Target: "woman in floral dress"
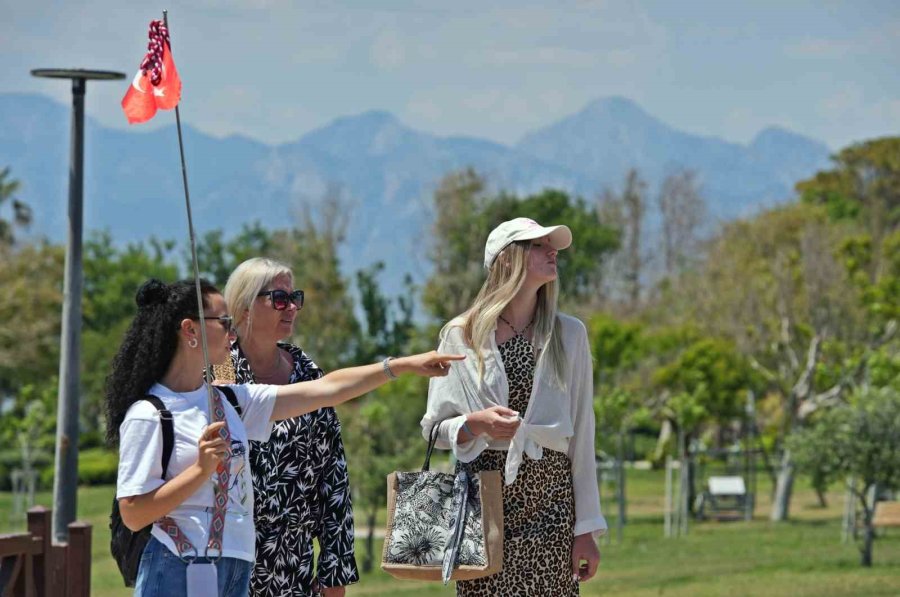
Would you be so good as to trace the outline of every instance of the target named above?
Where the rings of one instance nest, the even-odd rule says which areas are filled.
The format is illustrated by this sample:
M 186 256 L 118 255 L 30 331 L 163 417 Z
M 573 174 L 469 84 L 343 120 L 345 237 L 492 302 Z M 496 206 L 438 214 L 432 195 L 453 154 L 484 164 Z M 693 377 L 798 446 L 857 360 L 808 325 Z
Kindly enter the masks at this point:
M 359 581 L 354 552 L 354 525 L 348 474 L 338 417 L 333 408 L 325 408 L 300 417 L 277 422 L 268 443 L 251 442 L 250 460 L 255 494 L 256 559 L 251 580 L 251 594 L 260 597 L 315 595 L 318 589 L 325 597 L 343 597 L 345 586 Z M 303 304 L 303 291 L 294 289 L 292 271 L 285 265 L 265 258 L 254 258 L 241 263 L 230 276 L 225 288 L 225 296 L 234 316 L 238 337 L 230 353 L 236 383 L 285 384 L 319 379 L 325 373 L 300 347 L 280 341 L 292 335 L 294 322 Z M 320 550 L 314 567 L 313 538 L 318 539 Z

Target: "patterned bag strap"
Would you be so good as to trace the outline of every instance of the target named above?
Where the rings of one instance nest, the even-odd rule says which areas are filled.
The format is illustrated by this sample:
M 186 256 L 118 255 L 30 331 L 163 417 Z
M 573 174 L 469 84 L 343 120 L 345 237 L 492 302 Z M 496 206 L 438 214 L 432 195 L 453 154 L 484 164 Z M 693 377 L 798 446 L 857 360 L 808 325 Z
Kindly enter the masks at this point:
M 226 511 L 228 499 L 228 489 L 230 481 L 231 439 L 220 392 L 213 390 L 213 422 L 226 421 L 220 432 L 220 436 L 224 440 L 227 447 L 224 458 L 217 467 L 217 482 L 214 486 L 214 509 L 209 531 L 209 537 L 205 554 L 208 558 L 210 549 L 218 550 L 218 554 L 214 559 L 220 558 L 222 551 L 222 540 L 226 519 Z
M 214 509 L 209 531 L 209 538 L 204 556 L 214 561 L 222 557 L 222 539 L 225 525 L 228 496 L 228 488 L 230 480 L 230 433 L 227 422 L 220 431 L 220 436 L 225 440 L 227 448 L 224 460 L 216 467 L 217 482 L 214 486 Z M 199 556 L 198 551 L 171 517 L 162 517 L 157 522 L 175 543 L 179 556 L 183 560 L 189 560 Z M 212 422 L 225 421 L 225 412 L 219 392 L 213 390 L 213 405 Z M 209 556 L 210 549 L 217 550 L 218 554 L 214 556 Z
M 456 565 L 459 555 L 459 551 L 464 535 L 467 515 L 469 480 L 466 471 L 461 471 L 455 476 L 453 487 L 453 494 L 451 504 L 451 516 L 449 529 L 450 533 L 445 546 L 442 564 L 442 579 L 444 586 L 449 583 L 453 569 Z

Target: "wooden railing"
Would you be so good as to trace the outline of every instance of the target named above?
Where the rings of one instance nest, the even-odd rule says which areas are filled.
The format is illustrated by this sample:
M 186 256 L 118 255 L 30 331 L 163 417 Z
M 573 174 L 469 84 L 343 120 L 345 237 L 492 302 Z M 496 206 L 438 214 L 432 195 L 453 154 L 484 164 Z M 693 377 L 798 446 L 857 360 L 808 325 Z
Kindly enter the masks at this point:
M 37 505 L 27 512 L 27 533 L 0 535 L 0 597 L 14 596 L 35 597 L 90 597 L 91 538 L 92 532 L 91 525 L 77 521 L 68 525 L 69 543 L 54 544 L 51 540 L 51 510 Z

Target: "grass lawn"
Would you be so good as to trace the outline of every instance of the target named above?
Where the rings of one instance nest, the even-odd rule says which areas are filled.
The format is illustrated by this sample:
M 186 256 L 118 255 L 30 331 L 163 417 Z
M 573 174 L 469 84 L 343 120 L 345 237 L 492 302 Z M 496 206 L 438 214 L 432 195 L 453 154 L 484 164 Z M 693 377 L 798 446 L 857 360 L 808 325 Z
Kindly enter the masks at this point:
M 597 578 L 582 586 L 582 595 L 655 596 L 757 595 L 762 596 L 900 596 L 900 530 L 883 533 L 875 543 L 873 569 L 862 569 L 855 545 L 840 543 L 840 514 L 844 499 L 840 491 L 829 494 L 829 508 L 816 508 L 814 494 L 806 489 L 804 480 L 798 479 L 791 522 L 775 525 L 766 520 L 769 505 L 767 480 L 761 477 L 757 519 L 751 522 L 707 522 L 691 525 L 688 537 L 664 540 L 662 531 L 663 477 L 660 471 L 628 471 L 629 519 L 622 542 L 602 543 L 603 562 Z M 127 595 L 108 550 L 108 516 L 113 487 L 86 487 L 79 491 L 79 519 L 93 524 L 92 596 Z M 438 583 L 398 581 L 380 571 L 364 574 L 361 583 L 348 589 L 348 596 L 381 595 L 454 595 L 452 586 L 444 588 Z M 0 492 L 0 533 L 24 531 L 24 521 L 10 521 L 11 495 Z M 49 493 L 41 493 L 36 501 L 47 506 L 53 502 Z M 357 559 L 361 566 L 365 549 L 361 540 L 357 543 Z M 615 511 L 614 504 L 603 502 L 607 514 Z M 362 540 L 365 528 L 358 524 L 357 535 Z M 376 539 L 376 559 L 380 553 L 381 541 Z

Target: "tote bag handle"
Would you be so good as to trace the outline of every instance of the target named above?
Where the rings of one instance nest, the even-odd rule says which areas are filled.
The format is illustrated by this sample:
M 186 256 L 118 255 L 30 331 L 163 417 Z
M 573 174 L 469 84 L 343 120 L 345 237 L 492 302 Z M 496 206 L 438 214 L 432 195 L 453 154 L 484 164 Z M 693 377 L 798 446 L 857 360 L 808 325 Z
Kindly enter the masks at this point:
M 429 441 L 423 466 L 421 471 L 430 471 L 430 460 L 438 438 L 440 427 L 444 420 L 434 423 L 429 433 Z

